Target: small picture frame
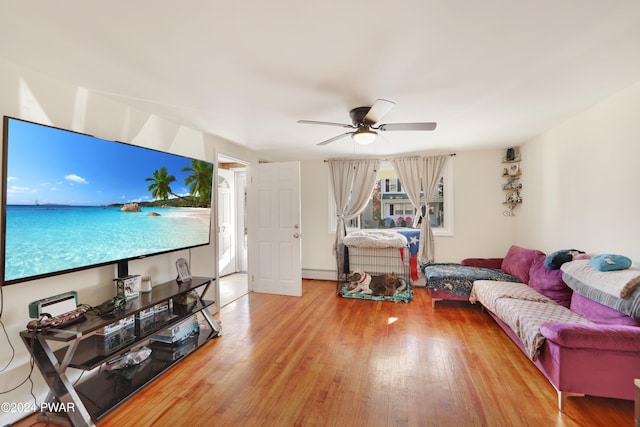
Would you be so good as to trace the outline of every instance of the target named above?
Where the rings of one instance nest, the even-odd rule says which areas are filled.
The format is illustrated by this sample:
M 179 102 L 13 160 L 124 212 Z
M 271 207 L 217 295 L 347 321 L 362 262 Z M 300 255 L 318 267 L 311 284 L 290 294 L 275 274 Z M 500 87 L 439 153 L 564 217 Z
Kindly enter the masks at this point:
M 187 260 L 183 258 L 176 259 L 176 266 L 178 274 L 176 281 L 180 283 L 190 281 L 192 276 L 190 270 L 189 265 Z
M 520 175 L 520 170 L 519 163 L 514 163 L 510 165 L 508 173 L 509 171 L 509 176 L 516 176 Z

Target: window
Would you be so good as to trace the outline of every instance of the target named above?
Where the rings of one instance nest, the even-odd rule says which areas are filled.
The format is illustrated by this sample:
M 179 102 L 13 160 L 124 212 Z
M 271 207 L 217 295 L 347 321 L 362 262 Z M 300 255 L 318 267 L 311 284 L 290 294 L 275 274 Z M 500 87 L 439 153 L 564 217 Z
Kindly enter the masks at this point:
M 381 229 L 397 227 L 413 227 L 416 216 L 416 210 L 411 203 L 400 180 L 398 179 L 391 163 L 384 161 L 381 165 L 371 197 L 367 206 L 361 214 L 347 223 L 347 229 Z M 429 215 L 431 225 L 434 235 L 453 235 L 453 183 L 452 162 L 448 162 L 446 166 L 441 180 L 429 204 Z M 330 232 L 334 233 L 336 228 L 335 203 L 332 190 L 330 189 L 329 218 Z

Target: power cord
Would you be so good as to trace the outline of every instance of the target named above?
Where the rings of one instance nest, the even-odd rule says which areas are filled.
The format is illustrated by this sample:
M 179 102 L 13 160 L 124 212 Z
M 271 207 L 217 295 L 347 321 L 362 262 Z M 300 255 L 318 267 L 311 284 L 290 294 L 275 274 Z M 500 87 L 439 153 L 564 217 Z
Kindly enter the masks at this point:
M 0 284 L 0 325 L 6 338 L 11 350 L 11 357 L 7 363 L 0 371 L 0 373 L 4 372 L 9 368 L 15 357 L 15 348 L 12 343 L 2 319 L 4 307 L 4 296 L 2 287 Z M 7 390 L 0 391 L 0 395 L 11 393 L 19 388 L 28 381 L 30 382 L 30 387 L 29 392 L 33 399 L 35 408 L 37 405 L 37 399 L 34 393 L 34 383 L 32 379 L 32 375 L 34 370 L 35 362 L 32 356 L 29 363 L 30 368 L 27 377 L 17 385 Z M 31 354 L 33 354 L 33 348 L 35 337 L 35 330 L 31 337 Z M 48 420 L 46 425 L 49 425 Z
M 0 325 L 8 343 L 11 350 L 11 355 L 9 360 L 5 366 L 0 369 L 0 373 L 5 372 L 9 367 L 14 359 L 15 355 L 15 349 L 11 341 L 5 326 L 2 320 L 4 305 L 3 288 L 0 284 Z
M 6 338 L 8 344 L 11 350 L 11 355 L 8 362 L 7 362 L 5 366 L 0 369 L 0 373 L 5 372 L 9 367 L 14 359 L 15 355 L 15 349 L 11 341 L 5 326 L 0 316 L 0 326 Z
M 28 381 L 31 382 L 30 393 L 34 400 L 34 403 L 37 404 L 37 399 L 33 392 L 34 383 L 31 377 L 34 370 L 35 362 L 32 356 L 29 363 L 30 367 L 29 372 L 25 379 L 17 385 L 10 389 L 2 391 L 0 391 L 0 394 L 7 394 L 17 389 L 23 385 Z M 33 351 L 33 347 L 35 338 L 35 330 L 31 337 L 31 348 Z

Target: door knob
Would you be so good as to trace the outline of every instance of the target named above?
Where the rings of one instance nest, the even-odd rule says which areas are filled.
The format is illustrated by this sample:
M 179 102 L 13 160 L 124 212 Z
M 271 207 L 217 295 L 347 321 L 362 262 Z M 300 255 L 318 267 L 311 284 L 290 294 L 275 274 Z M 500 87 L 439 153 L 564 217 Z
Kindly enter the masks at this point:
M 294 233 L 293 236 L 295 238 L 299 238 L 300 236 L 300 234 L 298 233 Z

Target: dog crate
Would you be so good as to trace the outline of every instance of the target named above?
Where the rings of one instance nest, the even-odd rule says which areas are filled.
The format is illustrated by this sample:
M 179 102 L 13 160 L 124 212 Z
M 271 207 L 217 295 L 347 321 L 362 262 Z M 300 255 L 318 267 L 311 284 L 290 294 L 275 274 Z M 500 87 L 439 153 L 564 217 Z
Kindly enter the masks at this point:
M 378 247 L 374 248 L 358 247 L 349 247 L 343 244 L 336 246 L 337 274 L 337 293 L 339 293 L 344 283 L 348 281 L 349 276 L 356 270 L 361 270 L 372 276 L 395 273 L 398 278 L 404 279 L 407 283 L 411 283 L 410 262 L 410 254 L 408 246 L 402 248 L 392 247 Z

